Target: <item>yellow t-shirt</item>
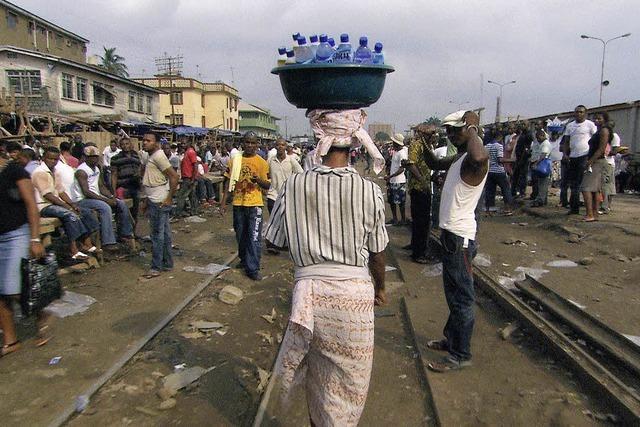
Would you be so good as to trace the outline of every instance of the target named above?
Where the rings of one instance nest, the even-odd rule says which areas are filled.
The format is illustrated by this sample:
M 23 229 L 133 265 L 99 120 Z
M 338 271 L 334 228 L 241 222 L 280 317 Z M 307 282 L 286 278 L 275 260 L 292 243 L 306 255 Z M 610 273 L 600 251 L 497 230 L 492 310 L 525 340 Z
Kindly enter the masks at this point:
M 240 176 L 235 186 L 233 197 L 233 206 L 244 206 L 249 207 L 264 206 L 263 197 L 263 191 L 259 185 L 251 181 L 252 176 L 256 175 L 263 180 L 268 180 L 269 167 L 266 161 L 257 154 L 251 157 L 242 157 Z M 228 176 L 232 176 L 234 171 L 230 170 Z M 233 162 L 230 162 L 232 169 L 233 167 Z

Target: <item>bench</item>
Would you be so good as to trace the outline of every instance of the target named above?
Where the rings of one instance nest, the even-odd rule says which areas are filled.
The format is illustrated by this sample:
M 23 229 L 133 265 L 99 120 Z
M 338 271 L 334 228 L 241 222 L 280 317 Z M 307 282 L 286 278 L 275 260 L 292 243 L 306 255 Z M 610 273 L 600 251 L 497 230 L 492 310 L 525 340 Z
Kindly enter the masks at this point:
M 52 241 L 51 235 L 57 228 L 62 227 L 62 222 L 57 218 L 40 217 L 40 236 L 42 243 L 45 248 L 51 245 Z M 96 232 L 95 241 L 96 247 L 101 248 L 100 234 L 99 232 Z M 132 251 L 136 251 L 137 247 L 136 243 L 135 238 L 130 240 L 130 248 Z M 124 199 L 125 203 L 127 207 L 131 208 L 133 204 L 133 199 Z

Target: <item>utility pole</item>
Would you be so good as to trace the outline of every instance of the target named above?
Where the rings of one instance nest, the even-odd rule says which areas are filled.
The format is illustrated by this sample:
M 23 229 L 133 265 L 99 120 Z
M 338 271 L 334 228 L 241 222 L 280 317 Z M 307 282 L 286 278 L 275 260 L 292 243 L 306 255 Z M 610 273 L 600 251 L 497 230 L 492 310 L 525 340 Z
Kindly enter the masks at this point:
M 283 116 L 283 118 L 285 125 L 285 139 L 288 140 L 288 116 Z
M 604 71 L 605 61 L 606 47 L 608 43 L 612 41 L 617 39 L 629 37 L 632 33 L 628 33 L 606 40 L 606 41 L 600 38 L 584 35 L 579 36 L 583 39 L 589 39 L 596 40 L 601 42 L 603 46 L 601 66 L 601 73 L 599 85 L 600 86 L 599 101 L 599 105 L 602 106 L 603 89 L 605 85 L 609 83 L 604 81 Z
M 162 57 L 155 58 L 155 62 L 157 70 L 159 76 L 168 76 L 169 78 L 171 114 L 171 124 L 174 124 L 175 118 L 175 111 L 173 99 L 173 92 L 174 84 L 173 80 L 175 76 L 180 76 L 183 68 L 183 55 L 169 56 L 165 52 Z
M 502 92 L 503 87 L 507 85 L 514 84 L 517 82 L 514 80 L 509 82 L 503 83 L 496 82 L 491 80 L 487 80 L 488 83 L 497 85 L 500 89 L 499 96 L 497 99 L 496 113 L 496 117 L 495 119 L 496 123 L 500 121 L 501 112 Z

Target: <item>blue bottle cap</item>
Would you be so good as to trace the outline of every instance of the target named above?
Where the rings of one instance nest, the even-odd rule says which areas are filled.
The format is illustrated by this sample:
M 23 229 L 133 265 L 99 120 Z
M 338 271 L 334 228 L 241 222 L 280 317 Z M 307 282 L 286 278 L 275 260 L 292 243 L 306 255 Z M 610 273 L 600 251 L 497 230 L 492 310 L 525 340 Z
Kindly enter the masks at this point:
M 298 41 L 296 40 L 300 37 L 300 33 L 298 32 L 293 34 L 292 33 L 292 37 L 293 41 Z
M 286 52 L 286 48 L 284 47 L 279 47 L 278 49 L 278 53 L 281 55 L 285 54 Z
M 361 38 L 360 36 L 359 42 L 360 46 L 367 46 L 368 40 L 366 36 L 362 36 Z
M 319 40 L 320 38 L 320 42 L 324 43 L 328 42 L 328 36 L 325 34 L 321 34 Z
M 383 44 L 379 42 L 378 41 L 375 45 L 375 52 L 379 53 L 381 52 L 383 48 Z
M 300 36 L 297 40 L 299 46 L 306 45 L 306 38 L 304 36 Z
M 311 43 L 315 43 L 318 42 L 318 36 L 316 35 L 311 35 L 310 37 L 310 41 Z
M 286 53 L 287 57 L 294 57 L 294 51 L 292 50 L 287 50 Z
M 332 38 L 328 38 L 328 42 L 331 47 L 334 47 L 335 45 L 335 40 Z
M 349 37 L 347 33 L 343 33 L 342 35 L 341 33 L 340 39 L 341 43 L 348 43 L 349 41 Z

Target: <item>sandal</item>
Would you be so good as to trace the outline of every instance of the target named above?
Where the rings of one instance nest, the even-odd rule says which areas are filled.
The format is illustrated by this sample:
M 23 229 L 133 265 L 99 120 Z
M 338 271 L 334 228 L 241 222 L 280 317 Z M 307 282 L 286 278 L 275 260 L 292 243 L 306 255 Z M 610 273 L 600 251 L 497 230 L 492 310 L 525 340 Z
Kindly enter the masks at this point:
M 428 368 L 435 372 L 443 373 L 455 370 L 459 370 L 472 365 L 471 360 L 458 360 L 451 356 L 447 356 L 440 361 L 433 361 L 428 363 Z
M 440 340 L 429 340 L 427 343 L 427 348 L 438 351 L 449 351 L 448 342 L 445 338 Z
M 585 222 L 596 222 L 597 220 L 598 219 L 585 217 L 582 221 Z
M 152 279 L 157 277 L 161 275 L 162 274 L 158 271 L 154 270 L 150 270 L 150 271 L 143 275 L 142 276 L 143 278 L 148 279 Z
M 51 336 L 46 334 L 46 332 L 49 327 L 49 325 L 45 325 L 38 328 L 38 332 L 35 345 L 37 346 L 35 347 L 41 347 L 45 345 L 50 341 L 52 337 Z
M 16 351 L 20 349 L 21 348 L 21 344 L 19 340 L 17 340 L 12 343 L 3 345 L 0 349 L 0 357 L 3 357 Z
M 90 257 L 88 255 L 80 251 L 78 251 L 71 257 L 74 261 L 81 260 L 86 260 Z

